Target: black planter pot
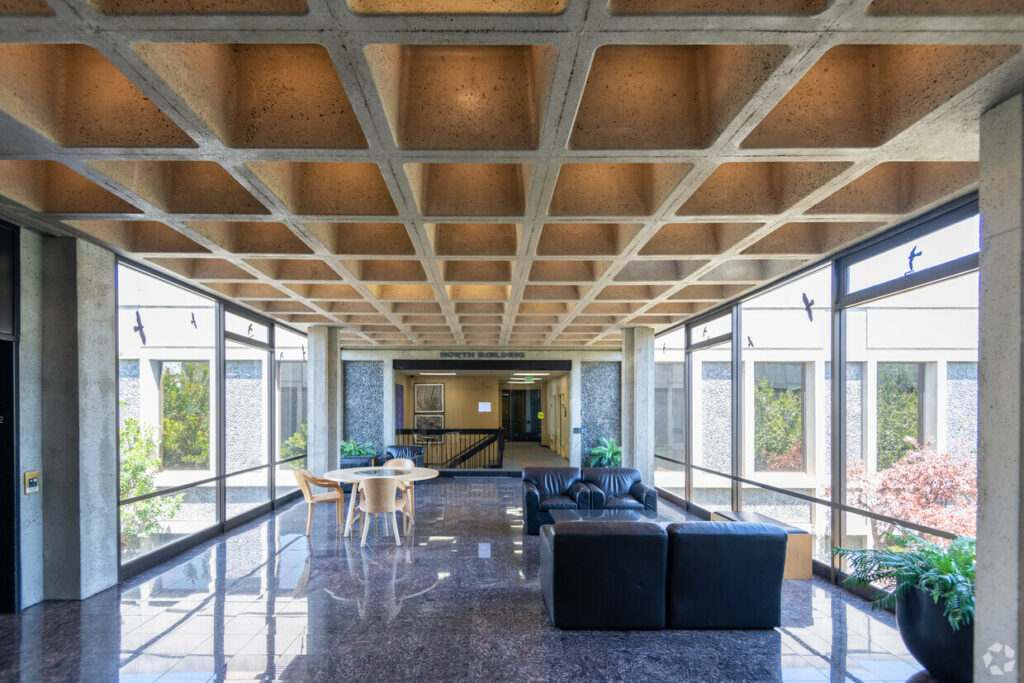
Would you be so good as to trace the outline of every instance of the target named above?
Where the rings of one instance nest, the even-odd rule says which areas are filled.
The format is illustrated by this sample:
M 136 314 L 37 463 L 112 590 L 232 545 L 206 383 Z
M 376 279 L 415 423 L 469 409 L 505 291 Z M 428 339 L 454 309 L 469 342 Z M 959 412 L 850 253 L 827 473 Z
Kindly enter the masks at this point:
M 901 637 L 909 651 L 933 677 L 947 683 L 966 683 L 973 680 L 973 622 L 954 631 L 943 614 L 944 606 L 942 600 L 937 604 L 920 588 L 915 587 L 896 605 L 896 616 Z

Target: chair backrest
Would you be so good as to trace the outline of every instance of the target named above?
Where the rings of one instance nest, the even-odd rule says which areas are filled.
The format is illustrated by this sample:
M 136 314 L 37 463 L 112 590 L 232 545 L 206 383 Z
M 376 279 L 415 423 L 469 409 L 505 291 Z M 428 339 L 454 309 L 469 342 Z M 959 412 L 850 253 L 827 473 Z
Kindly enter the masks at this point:
M 530 482 L 536 485 L 541 496 L 562 495 L 566 494 L 572 485 L 581 479 L 580 468 L 572 467 L 524 467 L 522 477 L 524 482 Z
M 360 481 L 360 488 L 364 496 L 362 504 L 364 512 L 375 513 L 385 513 L 397 511 L 398 507 L 396 499 L 398 480 L 390 477 L 364 479 Z
M 294 470 L 293 472 L 296 480 L 305 500 L 310 503 L 312 494 L 308 480 L 313 477 L 309 472 L 302 470 Z
M 418 445 L 388 445 L 385 450 L 384 460 L 385 462 L 391 459 L 406 459 L 422 463 L 424 454 L 424 446 Z
M 594 484 L 604 492 L 607 497 L 620 497 L 628 494 L 633 485 L 643 479 L 639 470 L 634 468 L 582 468 L 581 475 L 584 482 Z
M 411 460 L 406 458 L 395 458 L 385 462 L 383 467 L 390 468 L 394 468 L 398 469 L 405 468 L 413 468 L 417 465 Z

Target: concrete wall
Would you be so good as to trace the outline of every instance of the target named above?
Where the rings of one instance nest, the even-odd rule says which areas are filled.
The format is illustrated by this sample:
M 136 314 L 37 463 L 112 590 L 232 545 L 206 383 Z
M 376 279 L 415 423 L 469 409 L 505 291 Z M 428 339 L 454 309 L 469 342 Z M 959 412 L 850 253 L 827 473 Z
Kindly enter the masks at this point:
M 385 446 L 391 443 L 392 434 L 386 440 L 382 428 L 384 421 L 384 361 L 344 361 L 343 366 L 344 402 L 342 439 L 349 440 L 354 439 L 360 443 L 370 442 L 378 454 L 383 454 Z M 393 384 L 389 383 L 386 389 L 393 394 Z M 337 453 L 332 466 L 336 463 Z
M 21 246 L 21 312 L 18 368 L 19 380 L 18 410 L 19 414 L 19 459 L 21 472 L 42 469 L 42 361 L 43 305 L 42 276 L 42 236 L 23 229 L 20 236 Z M 48 478 L 43 478 L 43 493 L 30 495 L 21 494 L 20 509 L 21 595 L 22 607 L 27 607 L 44 599 L 43 564 L 43 499 L 48 487 Z
M 41 355 L 45 360 L 41 375 L 41 448 L 42 508 L 43 598 L 48 599 L 81 599 L 115 584 L 117 580 L 117 427 L 114 407 L 117 398 L 114 254 L 92 244 L 71 239 L 50 237 L 42 239 L 42 312 Z M 38 541 L 36 527 L 29 530 Z
M 587 430 L 581 439 L 582 462 L 587 463 L 587 451 L 597 445 L 600 437 L 614 438 L 621 445 L 621 362 L 594 362 L 586 361 L 581 363 L 581 425 Z

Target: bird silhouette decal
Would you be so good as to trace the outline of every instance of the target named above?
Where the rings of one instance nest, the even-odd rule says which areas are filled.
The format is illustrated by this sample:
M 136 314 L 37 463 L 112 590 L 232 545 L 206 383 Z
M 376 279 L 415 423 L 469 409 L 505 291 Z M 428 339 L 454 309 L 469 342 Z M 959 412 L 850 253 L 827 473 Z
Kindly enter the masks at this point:
M 906 277 L 914 273 L 915 271 L 914 263 L 915 259 L 923 255 L 922 251 L 917 249 L 916 243 L 912 248 L 908 257 L 908 271 L 903 275 Z
M 709 337 L 709 333 L 707 328 L 706 325 L 703 329 L 702 333 L 702 337 L 704 338 L 708 338 Z
M 302 345 L 301 348 L 302 354 L 302 358 L 304 362 L 306 359 L 306 350 L 305 345 Z
M 748 334 L 747 339 L 747 344 L 749 348 L 754 348 L 754 343 L 751 338 Z
M 196 330 L 198 327 L 194 312 L 192 313 L 191 314 L 191 324 Z
M 253 329 L 254 325 L 250 323 L 248 326 L 247 331 L 247 336 L 252 337 L 253 337 L 254 333 Z
M 146 345 L 147 342 L 146 337 L 144 330 L 144 326 L 139 311 L 136 311 L 135 317 L 136 319 L 136 324 L 132 329 L 139 334 L 142 344 Z
M 802 293 L 802 298 L 804 309 L 808 317 L 809 321 L 813 322 L 813 312 L 812 308 L 815 302 L 813 299 L 809 299 L 806 293 Z

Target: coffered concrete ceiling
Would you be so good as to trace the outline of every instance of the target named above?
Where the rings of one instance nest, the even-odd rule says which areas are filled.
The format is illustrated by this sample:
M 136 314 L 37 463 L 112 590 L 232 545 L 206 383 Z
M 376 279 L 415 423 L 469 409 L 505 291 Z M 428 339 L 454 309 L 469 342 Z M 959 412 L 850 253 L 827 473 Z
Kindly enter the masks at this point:
M 609 0 L 91 0 L 0 0 L 0 214 L 43 231 L 78 235 L 295 326 L 336 324 L 346 345 L 619 346 L 622 326 L 665 327 L 784 275 L 976 186 L 979 112 L 1024 86 L 1024 0 Z

